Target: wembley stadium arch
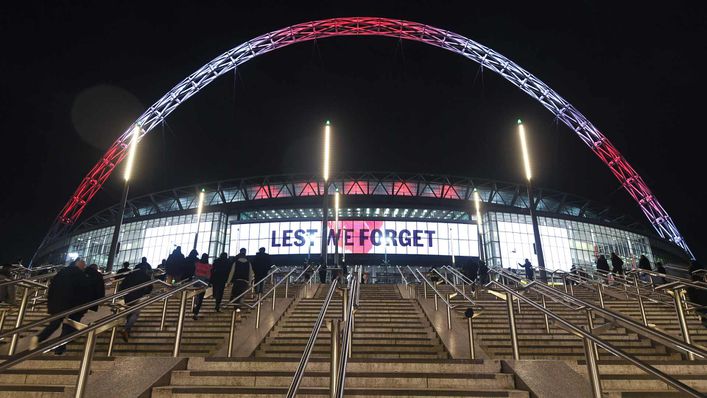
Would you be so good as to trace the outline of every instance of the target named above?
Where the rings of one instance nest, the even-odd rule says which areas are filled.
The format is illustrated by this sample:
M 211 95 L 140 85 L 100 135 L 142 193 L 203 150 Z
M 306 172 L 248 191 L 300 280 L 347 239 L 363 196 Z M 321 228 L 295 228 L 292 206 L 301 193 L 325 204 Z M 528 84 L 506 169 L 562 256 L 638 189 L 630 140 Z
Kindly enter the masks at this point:
M 633 199 L 637 202 L 645 216 L 659 235 L 680 247 L 692 258 L 692 253 L 671 218 L 641 177 L 616 148 L 586 117 L 543 82 L 501 54 L 459 34 L 420 23 L 395 19 L 372 17 L 348 17 L 313 21 L 290 26 L 264 34 L 228 50 L 203 66 L 178 84 L 149 108 L 117 139 L 83 179 L 81 183 L 54 221 L 37 254 L 46 254 L 49 246 L 56 246 L 58 240 L 75 226 L 84 209 L 126 154 L 133 130 L 138 132 L 136 139 L 140 140 L 182 103 L 220 76 L 253 58 L 277 49 L 305 41 L 341 36 L 383 36 L 416 41 L 442 48 L 479 63 L 483 67 L 494 71 L 539 102 L 577 135 L 608 167 Z

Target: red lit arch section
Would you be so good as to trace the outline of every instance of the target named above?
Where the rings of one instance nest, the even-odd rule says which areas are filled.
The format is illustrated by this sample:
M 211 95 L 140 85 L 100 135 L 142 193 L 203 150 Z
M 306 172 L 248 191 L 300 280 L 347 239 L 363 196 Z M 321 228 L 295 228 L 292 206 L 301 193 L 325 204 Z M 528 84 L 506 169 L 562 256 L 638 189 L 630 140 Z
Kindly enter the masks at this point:
M 424 24 L 394 19 L 371 17 L 349 17 L 314 21 L 294 25 L 265 34 L 248 41 L 222 54 L 202 67 L 178 84 L 142 114 L 113 144 L 89 172 L 56 218 L 52 231 L 57 231 L 75 223 L 88 203 L 124 157 L 133 126 L 137 124 L 141 126 L 140 138 L 148 133 L 182 103 L 216 78 L 255 57 L 292 44 L 317 39 L 340 36 L 384 36 L 421 42 L 451 51 L 476 62 L 500 75 L 539 102 L 572 130 L 607 166 L 640 207 L 660 236 L 669 239 L 681 247 L 693 258 L 692 254 L 672 220 L 640 176 L 610 141 L 577 110 L 548 86 L 512 61 L 491 49 L 458 34 Z

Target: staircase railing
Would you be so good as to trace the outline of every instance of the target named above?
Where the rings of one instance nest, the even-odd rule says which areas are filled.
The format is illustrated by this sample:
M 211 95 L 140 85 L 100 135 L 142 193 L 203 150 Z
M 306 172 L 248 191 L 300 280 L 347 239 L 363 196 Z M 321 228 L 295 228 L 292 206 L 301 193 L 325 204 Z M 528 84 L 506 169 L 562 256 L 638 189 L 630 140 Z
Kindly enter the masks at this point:
M 240 310 L 240 306 L 246 306 L 252 309 L 256 308 L 256 315 L 255 328 L 259 330 L 261 313 L 261 306 L 263 301 L 272 294 L 272 310 L 274 310 L 276 305 L 276 295 L 277 287 L 284 283 L 285 283 L 285 297 L 287 298 L 289 291 L 290 276 L 298 269 L 294 268 L 289 272 L 269 289 L 266 293 L 258 295 L 258 299 L 253 304 L 245 303 L 239 303 L 238 301 L 250 292 L 247 290 L 235 298 L 228 302 L 225 306 L 229 306 L 232 307 L 232 314 L 229 335 L 227 355 L 230 358 L 233 354 L 235 332 L 235 328 Z M 308 266 L 295 278 L 294 283 L 301 278 L 311 266 Z M 277 271 L 272 271 L 268 276 L 272 275 Z M 266 278 L 259 282 L 263 282 Z
M 299 387 L 310 358 L 320 329 L 323 323 L 325 315 L 329 307 L 338 283 L 338 279 L 335 279 L 331 284 L 321 308 L 320 312 L 315 322 L 297 369 L 294 375 L 286 396 L 288 398 L 292 398 L 296 396 Z M 338 323 L 334 322 L 332 325 L 332 336 L 333 338 L 335 332 L 338 337 Z M 339 340 L 332 338 L 332 345 L 334 345 L 334 342 Z M 334 363 L 335 358 L 331 357 L 331 363 Z M 334 347 L 332 347 L 332 354 L 334 351 Z
M 192 295 L 198 294 L 205 289 L 206 283 L 200 280 L 195 280 L 164 292 L 140 301 L 123 310 L 95 321 L 76 331 L 60 337 L 42 342 L 36 348 L 12 355 L 0 364 L 0 373 L 14 366 L 41 354 L 49 349 L 66 344 L 83 336 L 87 336 L 85 344 L 76 385 L 75 397 L 80 398 L 84 396 L 98 334 L 113 328 L 124 321 L 125 316 L 141 310 L 147 306 L 181 292 L 181 305 L 173 354 L 174 358 L 178 356 L 182 333 L 184 315 L 188 290 L 191 290 Z M 26 326 L 1 334 L 15 333 L 33 327 L 50 320 L 59 319 L 82 310 L 111 301 L 115 294 L 63 312 Z M 117 293 L 122 296 L 132 291 L 143 288 L 155 283 L 166 283 L 158 280 L 144 283 Z M 202 288 L 195 288 L 200 284 Z
M 358 306 L 358 296 L 360 285 L 360 281 L 357 272 L 354 271 L 352 281 L 348 290 L 348 304 L 347 308 L 343 308 L 343 314 L 344 328 L 342 333 L 341 346 L 341 355 L 337 364 L 338 368 L 336 375 L 336 382 L 331 390 L 335 390 L 335 396 L 339 398 L 343 398 L 345 389 L 346 371 L 348 360 L 351 355 L 351 343 L 354 324 L 355 311 Z M 335 363 L 332 357 L 331 365 Z M 332 334 L 332 338 L 337 337 Z

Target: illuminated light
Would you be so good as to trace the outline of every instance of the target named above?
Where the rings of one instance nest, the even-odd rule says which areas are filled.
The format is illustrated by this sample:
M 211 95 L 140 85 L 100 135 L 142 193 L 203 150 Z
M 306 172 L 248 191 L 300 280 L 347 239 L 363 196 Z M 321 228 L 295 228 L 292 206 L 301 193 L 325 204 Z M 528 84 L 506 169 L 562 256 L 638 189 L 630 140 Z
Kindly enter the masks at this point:
M 330 151 L 330 142 L 331 128 L 330 123 L 331 122 L 327 121 L 325 127 L 324 147 L 323 162 L 323 178 L 326 183 L 329 178 Z
M 199 199 L 197 211 L 197 223 L 199 223 L 203 209 L 203 204 L 205 195 L 205 191 L 202 187 L 200 194 L 199 192 Z
M 133 167 L 136 150 L 137 142 L 140 130 L 140 126 L 136 124 L 133 129 L 131 135 L 131 139 L 129 147 L 128 157 L 125 170 L 124 179 L 125 181 L 129 181 L 130 179 Z
M 522 123 L 519 123 L 518 126 L 518 130 L 520 138 L 525 171 L 526 177 L 529 182 L 532 177 L 530 163 L 529 154 L 527 146 L 526 136 L 524 127 Z M 520 122 L 520 118 L 519 121 Z
M 482 224 L 482 220 L 480 212 L 480 199 L 478 191 L 477 192 L 476 187 L 473 192 L 475 207 L 477 222 L 477 223 L 480 228 Z

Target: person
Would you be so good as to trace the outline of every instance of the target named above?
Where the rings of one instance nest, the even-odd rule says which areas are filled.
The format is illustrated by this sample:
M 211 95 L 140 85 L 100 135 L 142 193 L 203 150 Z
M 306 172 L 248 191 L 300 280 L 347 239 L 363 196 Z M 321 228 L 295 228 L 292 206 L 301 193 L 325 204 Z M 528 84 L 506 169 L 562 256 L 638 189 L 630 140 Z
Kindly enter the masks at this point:
M 650 264 L 650 262 L 648 259 L 645 255 L 641 255 L 639 259 L 638 268 L 641 270 L 653 271 Z M 649 282 L 651 277 L 649 274 L 641 273 L 639 273 L 639 279 L 644 282 Z
M 596 263 L 596 267 L 597 271 L 601 273 L 605 276 L 610 272 L 610 270 L 607 259 L 604 255 L 600 255 L 597 260 Z
M 185 258 L 181 251 L 181 246 L 177 246 L 174 250 L 168 257 L 166 261 L 165 268 L 167 276 L 166 277 L 166 283 L 172 284 L 178 282 L 182 279 L 182 265 L 185 260 Z
M 534 270 L 531 262 L 526 257 L 524 264 L 517 264 L 521 267 L 525 269 L 525 275 L 528 280 L 534 280 Z
M 319 278 L 319 282 L 322 283 L 326 283 L 327 266 L 326 265 L 323 260 L 323 256 L 320 262 L 320 266 L 318 272 Z
M 121 274 L 125 274 L 130 272 L 130 263 L 126 261 L 122 264 L 122 268 L 119 269 L 119 270 L 115 273 L 119 275 Z M 126 276 L 124 275 L 120 275 L 122 276 L 116 277 L 116 280 L 121 279 L 122 279 Z
M 263 293 L 264 289 L 265 282 L 258 284 L 260 282 L 265 279 L 271 267 L 271 260 L 269 254 L 266 253 L 264 247 L 261 247 L 255 257 L 252 266 L 254 274 L 254 282 L 257 286 L 256 287 L 256 293 Z
M 435 271 L 435 266 L 433 266 L 428 270 L 427 275 L 428 278 L 431 282 L 436 283 L 440 281 L 440 279 Z
M 98 269 L 98 265 L 94 263 L 88 266 L 87 266 L 84 272 L 86 273 L 89 279 L 90 287 L 87 293 L 89 296 L 87 301 L 93 301 L 98 300 L 105 297 L 105 282 L 102 273 Z M 95 312 L 99 310 L 97 305 L 89 309 Z
M 167 260 L 163 258 L 160 265 L 158 265 L 157 269 L 163 272 L 162 274 L 157 277 L 157 279 L 164 281 L 165 281 L 167 276 L 166 273 L 166 264 Z
M 480 260 L 479 262 L 478 275 L 478 279 L 481 284 L 484 285 L 488 284 L 490 281 L 489 271 L 488 267 L 484 261 Z
M 619 275 L 623 275 L 624 273 L 623 265 L 624 263 L 618 255 L 614 252 L 612 252 L 611 255 L 612 272 L 615 274 Z
M 135 270 L 127 275 L 123 280 L 118 289 L 119 292 L 145 283 L 150 281 L 149 269 L 143 263 L 136 265 Z M 129 306 L 135 304 L 135 302 L 144 296 L 150 294 L 152 290 L 152 284 L 128 293 L 123 297 L 125 302 Z M 139 316 L 140 311 L 134 311 L 127 316 L 125 325 L 122 334 L 122 338 L 127 343 L 132 329 Z
M 68 266 L 62 269 L 51 279 L 47 295 L 47 310 L 50 315 L 55 315 L 86 303 L 90 301 L 89 297 L 86 293 L 90 288 L 90 281 L 88 276 L 84 271 L 86 264 L 83 259 L 77 258 Z M 62 328 L 61 335 L 62 337 L 72 333 L 77 330 L 70 324 L 63 323 L 64 319 L 60 318 L 50 322 L 38 335 L 32 337 L 30 341 L 29 348 L 31 350 L 35 349 L 39 344 L 47 339 L 61 326 Z M 82 318 L 86 311 L 82 311 L 74 312 L 67 317 L 77 323 Z M 66 344 L 56 348 L 53 352 L 57 355 L 63 355 L 66 351 Z
M 361 284 L 368 284 L 369 282 L 369 273 L 367 272 L 363 272 L 361 278 Z
M 16 305 L 16 286 L 14 284 L 10 285 L 0 286 L 0 302 L 12 305 Z M 6 282 L 12 280 L 11 270 L 12 266 L 10 265 L 4 265 L 0 271 L 0 283 Z
M 220 306 L 227 281 L 233 265 L 233 261 L 229 259 L 227 253 L 223 252 L 214 262 L 212 271 L 211 282 L 213 289 L 213 294 L 215 301 L 215 308 L 216 312 L 220 312 Z
M 707 328 L 707 290 L 694 287 L 688 287 L 687 294 L 690 302 L 702 307 L 695 309 L 695 313 L 700 317 L 703 327 Z M 699 272 L 695 272 L 703 269 L 701 265 L 695 260 L 691 260 L 689 270 L 692 282 L 699 282 L 703 280 Z
M 148 262 L 146 257 L 142 257 L 141 260 L 141 261 L 136 268 L 139 266 L 139 267 L 144 269 L 147 270 L 148 274 L 151 275 L 152 273 L 153 268 L 152 267 Z
M 196 279 L 203 281 L 210 284 L 211 279 L 212 275 L 213 266 L 209 262 L 209 257 L 208 253 L 203 253 L 199 261 L 196 262 L 195 267 L 195 271 L 194 275 Z M 205 295 L 205 290 L 196 297 L 195 304 L 193 312 L 193 319 L 198 321 L 198 317 L 203 300 Z
M 475 257 L 472 257 L 462 265 L 462 270 L 464 274 L 467 278 L 473 282 L 477 281 L 479 266 L 479 258 Z
M 233 275 L 231 281 L 232 284 L 231 299 L 232 300 L 237 298 L 248 290 L 250 279 L 251 265 L 246 256 L 246 248 L 241 248 L 236 258 L 233 268 Z M 237 304 L 242 303 L 242 296 L 237 300 Z
M 189 280 L 194 276 L 196 263 L 197 263 L 199 259 L 199 255 L 197 250 L 193 249 L 185 259 L 182 264 L 182 268 L 181 277 L 182 280 Z
M 662 285 L 667 283 L 667 281 L 665 277 L 661 276 L 652 276 L 651 278 L 654 285 L 657 286 Z M 667 276 L 667 272 L 665 268 L 662 263 L 662 262 L 659 261 L 655 263 L 656 267 L 656 272 Z

